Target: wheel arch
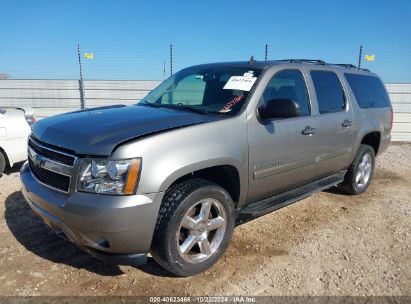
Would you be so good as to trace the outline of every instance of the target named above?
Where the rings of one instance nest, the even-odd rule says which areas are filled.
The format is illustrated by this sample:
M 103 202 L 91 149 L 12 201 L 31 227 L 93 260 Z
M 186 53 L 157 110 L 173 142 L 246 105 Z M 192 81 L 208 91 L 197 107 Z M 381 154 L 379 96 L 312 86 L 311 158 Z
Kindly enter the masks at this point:
M 13 166 L 13 162 L 10 158 L 5 149 L 1 146 L 0 147 L 0 152 L 5 158 L 6 163 L 6 167 L 11 167 Z
M 192 178 L 201 178 L 217 184 L 226 190 L 232 198 L 236 206 L 245 199 L 246 191 L 242 177 L 238 167 L 231 163 L 218 162 L 211 165 L 209 164 L 199 163 L 184 167 L 173 173 L 165 179 L 161 186 L 161 191 L 165 191 L 176 184 Z
M 381 141 L 381 132 L 377 130 L 373 131 L 371 131 L 364 134 L 363 134 L 360 144 L 366 144 L 372 147 L 376 156 L 377 156 L 380 147 Z

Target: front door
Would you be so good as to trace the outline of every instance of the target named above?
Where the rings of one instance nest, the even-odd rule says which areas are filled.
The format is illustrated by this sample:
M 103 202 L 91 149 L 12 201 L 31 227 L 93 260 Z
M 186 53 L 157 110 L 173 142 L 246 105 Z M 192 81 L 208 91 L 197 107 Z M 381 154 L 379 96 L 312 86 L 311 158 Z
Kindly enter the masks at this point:
M 306 84 L 303 74 L 299 69 L 286 69 L 278 72 L 273 76 L 265 89 L 258 106 L 263 106 L 270 100 L 288 99 L 297 103 L 299 107 L 299 116 L 295 117 L 262 121 L 249 121 L 248 139 L 249 145 L 249 186 L 247 202 L 257 201 L 308 182 L 316 175 L 316 158 L 319 153 L 319 146 L 320 140 L 316 132 L 319 127 L 318 122 L 311 114 L 311 106 Z

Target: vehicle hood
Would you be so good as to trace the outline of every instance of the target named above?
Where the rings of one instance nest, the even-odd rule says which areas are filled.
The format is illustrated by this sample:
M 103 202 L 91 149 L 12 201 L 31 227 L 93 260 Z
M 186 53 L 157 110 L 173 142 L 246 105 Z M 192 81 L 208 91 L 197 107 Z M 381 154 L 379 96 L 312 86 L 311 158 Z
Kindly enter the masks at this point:
M 79 155 L 96 155 L 107 156 L 111 154 L 116 146 L 126 141 L 138 138 L 147 135 L 181 127 L 213 121 L 221 119 L 221 117 L 209 115 L 205 115 L 179 110 L 175 110 L 167 108 L 159 108 L 137 105 L 128 106 L 120 105 L 115 106 L 103 107 L 67 113 L 43 119 L 34 124 L 33 129 L 33 135 L 38 139 L 49 144 L 67 149 L 72 150 Z

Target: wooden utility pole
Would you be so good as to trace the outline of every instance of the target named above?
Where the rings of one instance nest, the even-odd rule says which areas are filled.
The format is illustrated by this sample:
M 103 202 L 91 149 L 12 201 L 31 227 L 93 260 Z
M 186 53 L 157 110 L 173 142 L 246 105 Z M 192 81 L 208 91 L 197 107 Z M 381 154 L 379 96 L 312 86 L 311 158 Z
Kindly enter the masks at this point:
M 358 69 L 362 68 L 361 67 L 362 52 L 362 46 L 361 44 L 359 51 L 358 65 Z
M 173 46 L 174 45 L 170 44 L 170 76 L 173 75 Z
M 78 43 L 78 47 L 77 49 L 78 53 L 79 69 L 80 74 L 79 85 L 80 101 L 81 109 L 84 109 L 85 107 L 85 100 L 83 83 L 82 66 L 81 58 L 80 47 Z

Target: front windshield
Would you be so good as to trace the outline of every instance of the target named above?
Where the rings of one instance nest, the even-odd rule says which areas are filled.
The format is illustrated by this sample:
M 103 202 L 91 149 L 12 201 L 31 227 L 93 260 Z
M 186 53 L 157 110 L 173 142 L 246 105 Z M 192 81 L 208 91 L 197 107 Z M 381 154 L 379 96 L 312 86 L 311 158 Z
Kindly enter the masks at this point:
M 186 109 L 208 114 L 216 114 L 234 116 L 240 111 L 260 73 L 260 69 L 239 67 L 203 67 L 199 67 L 187 68 L 175 74 L 166 80 L 139 102 L 139 104 L 144 105 L 159 106 Z

